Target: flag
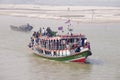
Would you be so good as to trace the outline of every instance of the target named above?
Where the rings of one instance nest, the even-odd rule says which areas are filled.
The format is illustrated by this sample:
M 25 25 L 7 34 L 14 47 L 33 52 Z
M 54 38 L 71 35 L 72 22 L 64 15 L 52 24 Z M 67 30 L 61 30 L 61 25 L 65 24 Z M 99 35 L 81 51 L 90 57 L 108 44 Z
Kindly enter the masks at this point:
M 70 19 L 65 22 L 66 23 L 70 23 Z
M 57 28 L 59 29 L 57 30 L 63 30 L 63 26 L 61 26 Z

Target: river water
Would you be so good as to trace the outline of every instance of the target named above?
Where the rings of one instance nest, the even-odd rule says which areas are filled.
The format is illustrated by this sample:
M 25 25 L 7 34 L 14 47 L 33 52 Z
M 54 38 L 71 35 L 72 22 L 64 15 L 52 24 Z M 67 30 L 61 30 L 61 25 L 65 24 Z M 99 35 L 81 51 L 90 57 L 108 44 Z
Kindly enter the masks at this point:
M 65 26 L 66 29 L 66 25 L 63 23 L 66 21 L 60 20 L 41 19 L 22 17 L 4 16 L 0 16 L 0 80 L 120 80 L 120 39 L 119 35 L 120 31 L 120 23 L 106 23 L 96 24 L 90 23 L 84 24 L 86 23 L 80 23 L 72 22 L 73 28 L 74 28 L 73 32 L 76 33 L 82 33 L 86 35 L 88 39 L 91 43 L 91 46 L 93 55 L 89 57 L 88 57 L 87 61 L 89 62 L 88 64 L 76 63 L 69 63 L 53 61 L 47 60 L 39 57 L 33 54 L 27 46 L 33 31 L 37 30 L 40 27 L 51 27 L 55 29 L 53 30 L 57 30 L 57 27 L 63 25 L 61 26 Z M 13 31 L 10 29 L 10 25 L 18 25 L 27 24 L 25 23 L 30 23 L 34 28 L 32 32 L 28 32 L 28 33 Z

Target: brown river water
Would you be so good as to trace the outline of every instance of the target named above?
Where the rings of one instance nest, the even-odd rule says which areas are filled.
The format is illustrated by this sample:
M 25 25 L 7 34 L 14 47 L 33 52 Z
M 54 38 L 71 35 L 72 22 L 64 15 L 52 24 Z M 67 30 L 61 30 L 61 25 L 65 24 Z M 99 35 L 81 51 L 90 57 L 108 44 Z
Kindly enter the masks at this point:
M 47 60 L 39 57 L 33 54 L 27 46 L 29 42 L 32 32 L 37 30 L 41 27 L 51 27 L 55 30 L 57 30 L 57 27 L 61 26 L 65 26 L 64 28 L 66 28 L 65 21 L 64 20 L 60 20 L 40 19 L 23 17 L 3 16 L 1 14 L 0 19 L 0 80 L 120 80 L 120 29 L 120 23 L 103 23 L 99 24 L 91 23 L 80 23 L 72 22 L 72 27 L 74 28 L 73 32 L 76 33 L 82 33 L 86 35 L 88 39 L 91 43 L 91 46 L 93 55 L 88 57 L 87 61 L 88 63 L 87 64 L 79 63 L 69 63 L 53 61 Z M 13 31 L 10 29 L 10 25 L 18 25 L 27 24 L 25 23 L 29 23 L 35 28 L 30 32 L 26 32 L 28 33 Z

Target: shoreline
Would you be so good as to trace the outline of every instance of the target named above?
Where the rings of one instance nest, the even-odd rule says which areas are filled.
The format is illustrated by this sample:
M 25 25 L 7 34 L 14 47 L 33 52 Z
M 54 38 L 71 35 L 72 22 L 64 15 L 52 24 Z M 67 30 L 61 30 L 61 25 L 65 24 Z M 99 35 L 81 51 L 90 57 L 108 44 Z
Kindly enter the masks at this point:
M 76 21 L 82 23 L 112 23 L 110 22 L 115 23 L 119 23 L 120 21 L 120 7 L 103 7 L 87 6 L 49 6 L 33 5 L 20 5 L 16 4 L 18 5 L 12 4 L 1 4 L 0 7 L 0 15 L 6 15 L 22 17 L 27 17 L 49 19 L 59 19 L 64 20 L 71 19 L 72 21 Z

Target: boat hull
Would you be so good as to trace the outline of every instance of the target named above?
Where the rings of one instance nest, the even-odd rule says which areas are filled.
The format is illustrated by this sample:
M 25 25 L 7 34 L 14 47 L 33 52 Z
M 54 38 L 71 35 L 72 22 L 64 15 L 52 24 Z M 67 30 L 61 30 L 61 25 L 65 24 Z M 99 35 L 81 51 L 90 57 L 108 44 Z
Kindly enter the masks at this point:
M 82 62 L 82 63 L 86 62 L 87 57 L 91 55 L 91 52 L 92 51 L 88 50 L 87 51 L 76 53 L 72 55 L 66 56 L 61 56 L 57 57 L 55 56 L 53 57 L 52 55 L 52 57 L 44 55 L 45 54 L 42 54 L 37 51 L 33 52 L 35 54 L 43 58 L 45 58 L 51 60 L 59 61 L 70 62 Z

